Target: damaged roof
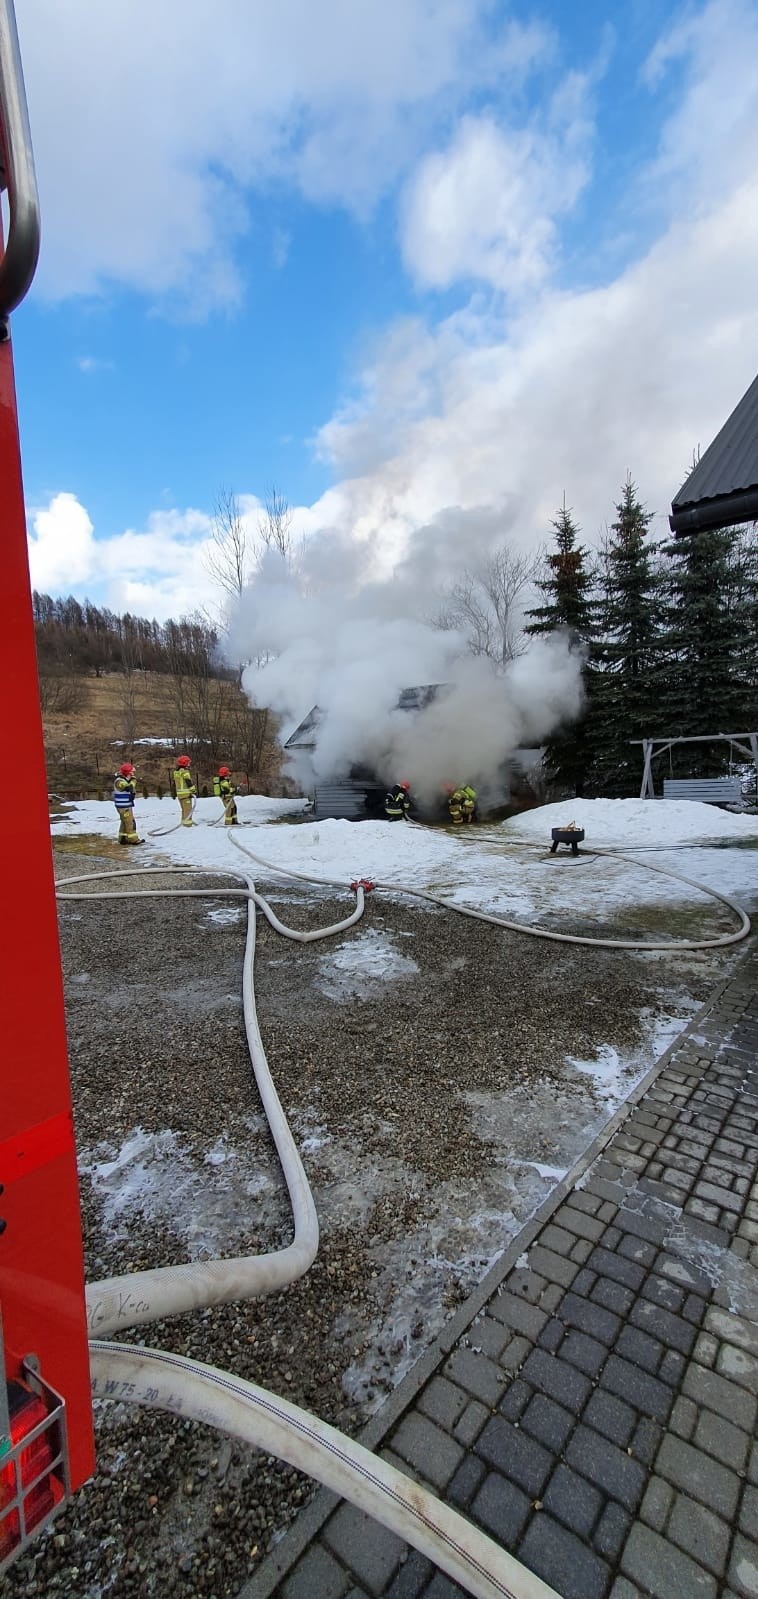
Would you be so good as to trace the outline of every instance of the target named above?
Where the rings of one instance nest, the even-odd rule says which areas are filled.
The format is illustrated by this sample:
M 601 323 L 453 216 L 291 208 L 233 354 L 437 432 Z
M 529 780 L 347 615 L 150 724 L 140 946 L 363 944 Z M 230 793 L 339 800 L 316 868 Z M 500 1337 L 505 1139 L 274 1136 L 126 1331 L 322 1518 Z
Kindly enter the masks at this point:
M 284 743 L 284 748 L 314 748 L 316 740 L 316 731 L 322 716 L 320 708 L 315 705 Z
M 318 727 L 324 713 L 316 704 L 284 743 L 284 749 L 311 749 L 315 748 Z M 439 684 L 429 684 L 405 688 L 400 692 L 396 708 L 406 711 L 424 709 L 434 699 L 445 685 Z
M 677 535 L 720 528 L 736 523 L 758 520 L 758 375 L 685 481 L 672 503 L 672 513 L 669 519 L 671 529 Z

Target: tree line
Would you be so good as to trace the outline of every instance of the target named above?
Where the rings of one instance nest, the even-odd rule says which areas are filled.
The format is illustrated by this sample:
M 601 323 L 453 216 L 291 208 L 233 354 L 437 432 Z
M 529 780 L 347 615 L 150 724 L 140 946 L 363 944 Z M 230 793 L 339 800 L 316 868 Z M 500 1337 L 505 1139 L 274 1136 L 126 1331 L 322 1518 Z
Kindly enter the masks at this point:
M 639 498 L 635 482 L 628 476 L 599 552 L 590 552 L 580 541 L 580 530 L 565 502 L 552 522 L 553 544 L 537 586 L 541 602 L 527 613 L 526 633 L 538 636 L 561 628 L 584 656 L 585 711 L 580 719 L 550 740 L 545 760 L 557 788 L 573 794 L 631 795 L 639 791 L 643 754 L 631 741 L 651 737 L 692 736 L 751 731 L 758 725 L 758 547 L 755 525 L 656 541 L 650 532 L 653 518 Z M 729 745 L 678 745 L 666 759 L 665 776 L 717 776 L 728 770 Z
M 215 676 L 230 676 L 217 654 L 218 636 L 215 628 L 201 616 L 159 622 L 128 613 L 120 615 L 71 596 L 56 599 L 47 594 L 33 591 L 33 606 L 38 662 L 41 676 L 92 674 L 96 677 L 130 668 L 145 672 L 168 673 L 174 671 L 178 660 L 190 663 L 199 655 L 206 657 Z

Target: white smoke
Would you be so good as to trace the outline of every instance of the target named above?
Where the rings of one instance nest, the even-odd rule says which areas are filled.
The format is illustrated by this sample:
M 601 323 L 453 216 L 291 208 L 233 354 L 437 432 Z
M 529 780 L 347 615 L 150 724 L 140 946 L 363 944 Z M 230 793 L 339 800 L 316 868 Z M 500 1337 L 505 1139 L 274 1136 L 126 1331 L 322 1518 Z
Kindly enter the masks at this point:
M 288 770 L 306 790 L 314 782 L 347 777 L 353 765 L 369 769 L 384 785 L 407 779 L 422 806 L 433 806 L 446 783 L 470 782 L 484 795 L 503 796 L 508 760 L 517 746 L 536 746 L 561 724 L 576 717 L 582 705 L 581 658 L 562 634 L 534 639 L 526 653 L 499 672 L 487 658 L 471 656 L 461 632 L 440 629 L 419 618 L 421 604 L 429 605 L 429 586 L 408 579 L 407 570 L 386 581 L 361 581 L 368 563 L 353 546 L 351 563 L 306 558 L 296 575 L 277 557 L 269 554 L 230 618 L 227 650 L 231 659 L 251 661 L 243 671 L 242 684 L 252 704 L 268 707 L 279 716 L 283 741 L 315 705 L 321 712 L 312 752 L 292 752 Z M 397 708 L 402 689 L 431 684 L 445 685 L 424 709 L 408 711 Z

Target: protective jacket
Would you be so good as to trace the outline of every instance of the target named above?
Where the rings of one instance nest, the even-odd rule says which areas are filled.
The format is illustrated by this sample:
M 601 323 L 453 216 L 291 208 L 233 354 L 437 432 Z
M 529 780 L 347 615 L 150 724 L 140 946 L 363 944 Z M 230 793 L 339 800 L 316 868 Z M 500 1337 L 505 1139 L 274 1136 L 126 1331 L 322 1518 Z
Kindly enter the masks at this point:
M 213 779 L 213 792 L 215 797 L 220 797 L 224 799 L 232 797 L 236 791 L 230 778 L 222 777 L 216 775 Z
M 463 812 L 463 792 L 461 788 L 458 788 L 448 796 L 448 807 L 450 818 L 455 824 L 459 824 L 462 820 Z
M 127 778 L 117 773 L 114 782 L 112 798 L 114 803 L 119 810 L 123 810 L 133 808 L 135 803 L 136 778 Z
M 191 773 L 187 768 L 177 767 L 173 773 L 173 777 L 177 799 L 188 798 L 194 798 L 196 795 L 196 790 Z
M 460 791 L 462 807 L 464 815 L 472 816 L 476 808 L 477 800 L 477 791 L 470 785 L 464 785 Z
M 385 815 L 392 820 L 400 820 L 408 814 L 410 807 L 410 800 L 408 792 L 400 785 L 396 785 L 387 791 L 385 798 Z

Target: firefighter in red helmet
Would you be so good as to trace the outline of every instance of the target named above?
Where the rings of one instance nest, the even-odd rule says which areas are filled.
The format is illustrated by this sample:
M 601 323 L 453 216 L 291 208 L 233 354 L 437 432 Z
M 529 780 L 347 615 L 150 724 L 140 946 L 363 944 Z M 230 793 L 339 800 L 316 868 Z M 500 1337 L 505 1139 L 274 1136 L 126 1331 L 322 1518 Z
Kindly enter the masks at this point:
M 118 842 L 122 845 L 131 845 L 143 843 L 137 833 L 134 812 L 136 785 L 136 770 L 132 763 L 123 762 L 114 777 L 113 799 L 119 818 Z
M 221 764 L 213 781 L 214 796 L 221 797 L 224 807 L 224 826 L 238 825 L 238 819 L 234 786 L 231 780 L 230 767 Z
M 184 754 L 178 757 L 173 775 L 176 796 L 180 804 L 181 818 L 181 824 L 187 827 L 194 826 L 192 816 L 192 805 L 196 795 L 196 789 L 190 770 L 191 763 L 189 757 Z
M 386 817 L 393 821 L 407 818 L 410 810 L 410 784 L 406 779 L 387 790 L 384 807 Z

